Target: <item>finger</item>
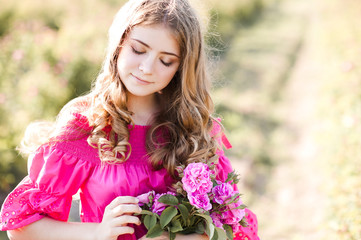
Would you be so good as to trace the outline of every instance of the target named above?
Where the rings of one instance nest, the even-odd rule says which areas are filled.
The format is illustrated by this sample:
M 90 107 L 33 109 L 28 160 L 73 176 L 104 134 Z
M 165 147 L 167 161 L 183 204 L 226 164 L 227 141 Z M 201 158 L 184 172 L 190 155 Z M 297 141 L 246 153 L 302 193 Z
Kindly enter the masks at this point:
M 148 238 L 144 235 L 143 237 L 138 240 L 165 240 L 170 239 L 166 236 L 161 236 L 153 238 Z
M 127 226 L 121 226 L 123 227 L 118 227 L 114 228 L 112 232 L 113 234 L 113 236 L 117 236 L 127 234 L 133 234 L 134 232 L 134 228 Z
M 148 238 L 145 236 L 142 237 L 141 240 L 169 240 L 169 236 L 168 233 L 164 233 L 163 231 L 163 234 L 161 236 L 153 238 Z M 179 236 L 178 234 L 177 236 Z M 178 239 L 177 237 L 176 239 Z
M 161 236 L 153 238 L 147 238 L 145 234 L 141 239 L 142 240 L 169 240 L 169 236 L 168 232 L 163 232 Z M 178 238 L 179 237 L 175 238 L 178 239 Z M 179 236 L 178 234 L 177 236 Z
M 113 200 L 107 207 L 107 208 L 112 209 L 120 204 L 138 204 L 139 200 L 137 198 L 130 196 L 120 196 L 114 199 Z
M 129 224 L 133 224 L 140 225 L 141 223 L 140 219 L 137 217 L 129 215 L 124 215 L 119 217 L 118 217 L 113 220 L 112 222 L 113 226 L 124 226 Z
M 141 208 L 137 205 L 133 204 L 121 204 L 115 207 L 111 210 L 111 214 L 113 217 L 117 217 L 126 214 L 140 213 L 141 212 Z
M 153 240 L 167 240 L 168 239 L 169 240 L 168 235 L 166 236 L 161 236 L 154 238 L 150 239 Z

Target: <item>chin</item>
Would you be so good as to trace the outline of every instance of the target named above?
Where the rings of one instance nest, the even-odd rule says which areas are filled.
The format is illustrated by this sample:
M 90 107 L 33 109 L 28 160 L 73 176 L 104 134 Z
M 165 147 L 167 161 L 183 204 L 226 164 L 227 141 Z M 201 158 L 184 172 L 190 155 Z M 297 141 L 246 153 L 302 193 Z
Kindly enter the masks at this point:
M 149 97 L 155 94 L 155 92 L 146 92 L 130 91 L 129 90 L 127 91 L 131 94 L 130 95 L 138 97 Z

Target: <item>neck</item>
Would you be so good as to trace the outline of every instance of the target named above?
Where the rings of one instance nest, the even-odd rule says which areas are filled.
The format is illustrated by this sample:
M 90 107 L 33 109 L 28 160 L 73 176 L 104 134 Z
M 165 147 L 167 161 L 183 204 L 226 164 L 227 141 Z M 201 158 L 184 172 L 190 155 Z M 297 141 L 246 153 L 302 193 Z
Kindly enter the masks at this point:
M 149 125 L 151 122 L 153 117 L 157 110 L 157 106 L 155 96 L 154 94 L 147 96 L 135 96 L 129 93 L 128 92 L 127 101 L 127 106 L 129 111 L 133 112 L 132 118 L 135 125 Z

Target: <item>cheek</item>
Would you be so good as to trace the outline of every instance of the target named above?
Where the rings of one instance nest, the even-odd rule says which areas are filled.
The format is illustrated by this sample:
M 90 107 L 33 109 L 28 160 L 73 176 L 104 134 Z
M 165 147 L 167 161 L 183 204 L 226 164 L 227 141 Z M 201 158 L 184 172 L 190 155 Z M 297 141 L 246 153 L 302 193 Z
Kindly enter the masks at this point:
M 163 72 L 161 76 L 161 77 L 163 81 L 162 81 L 164 85 L 167 85 L 172 79 L 174 75 L 174 72 L 163 71 Z
M 125 49 L 124 52 L 119 55 L 117 64 L 118 66 L 118 70 L 119 72 L 124 71 L 128 71 L 137 66 L 137 60 L 135 56 L 130 55 Z
M 173 69 L 168 69 L 164 70 L 163 68 L 163 71 L 160 71 L 162 75 L 162 77 L 164 80 L 165 81 L 170 82 L 174 76 L 178 69 L 179 68 L 171 68 Z

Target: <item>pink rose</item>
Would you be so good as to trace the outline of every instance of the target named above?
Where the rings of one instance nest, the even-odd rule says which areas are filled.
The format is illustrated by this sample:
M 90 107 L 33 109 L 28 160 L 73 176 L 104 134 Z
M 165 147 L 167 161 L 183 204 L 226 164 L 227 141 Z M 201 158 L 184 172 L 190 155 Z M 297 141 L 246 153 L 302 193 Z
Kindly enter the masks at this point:
M 228 183 L 223 183 L 220 185 L 215 186 L 212 190 L 212 192 L 214 195 L 214 201 L 219 204 L 223 204 L 226 203 L 226 200 L 231 198 L 236 192 L 234 190 L 232 185 Z
M 222 213 L 222 219 L 223 219 L 225 224 L 227 224 L 231 225 L 236 224 L 240 221 L 242 220 L 242 219 L 245 215 L 245 210 L 243 209 L 234 209 L 242 205 L 242 203 L 243 202 L 239 201 L 238 202 L 230 204 L 227 205 L 227 209 L 226 211 Z
M 242 229 L 241 225 L 238 223 L 236 224 L 231 225 L 233 233 L 235 234 L 241 231 Z
M 155 193 L 152 189 L 152 191 L 150 191 L 147 193 L 142 194 L 138 196 L 137 195 L 137 199 L 139 200 L 139 206 L 143 206 L 145 204 L 149 204 L 150 202 L 150 197 L 154 198 Z
M 152 212 L 157 213 L 159 216 L 168 205 L 160 202 L 158 201 L 160 197 L 164 195 L 169 194 L 176 196 L 176 194 L 172 192 L 166 192 L 168 193 L 156 194 L 155 196 L 152 208 Z
M 190 204 L 198 208 L 205 209 L 203 210 L 209 211 L 212 207 L 210 200 L 207 194 L 198 194 L 194 195 L 188 194 L 188 198 L 190 202 Z
M 183 186 L 184 190 L 186 190 L 188 194 L 192 192 L 192 195 L 199 194 L 209 193 L 211 190 L 213 184 L 210 178 L 210 173 L 208 165 L 203 163 L 191 163 L 185 168 L 184 172 L 184 176 L 182 179 Z
M 223 229 L 223 225 L 221 217 L 221 215 L 217 213 L 214 212 L 210 214 L 210 216 L 212 219 L 215 226 Z

